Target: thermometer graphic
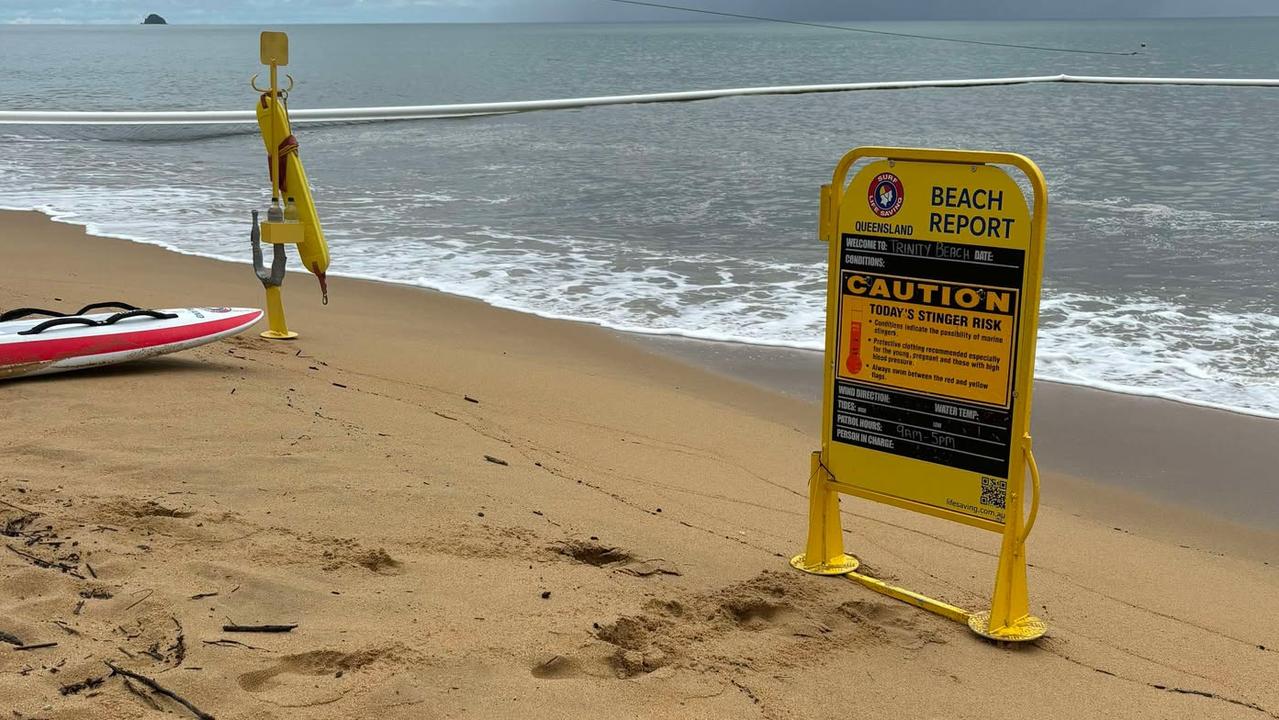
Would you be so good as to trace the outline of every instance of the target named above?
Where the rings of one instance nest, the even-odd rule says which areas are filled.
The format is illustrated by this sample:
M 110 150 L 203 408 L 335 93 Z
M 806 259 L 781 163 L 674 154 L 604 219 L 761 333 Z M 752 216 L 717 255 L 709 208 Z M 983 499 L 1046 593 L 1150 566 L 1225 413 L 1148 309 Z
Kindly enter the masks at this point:
M 857 375 L 862 370 L 861 350 L 862 324 L 863 326 L 861 309 L 858 305 L 851 313 L 851 321 L 849 329 L 849 348 L 846 361 L 846 368 L 850 374 Z

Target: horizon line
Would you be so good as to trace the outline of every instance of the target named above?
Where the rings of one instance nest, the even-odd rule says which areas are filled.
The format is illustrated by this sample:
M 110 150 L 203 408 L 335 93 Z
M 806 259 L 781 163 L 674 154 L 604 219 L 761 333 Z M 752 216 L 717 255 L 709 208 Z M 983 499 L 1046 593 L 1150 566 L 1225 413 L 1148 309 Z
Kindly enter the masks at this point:
M 377 20 L 331 20 L 240 22 L 170 22 L 148 25 L 152 27 L 194 27 L 198 26 L 249 27 L 268 24 L 291 25 L 632 25 L 659 24 L 761 24 L 762 21 L 726 18 L 722 19 L 656 20 Z M 934 18 L 835 20 L 822 21 L 834 24 L 880 24 L 930 22 L 962 22 L 985 23 L 1037 22 L 1153 21 L 1170 20 L 1217 20 L 1279 18 L 1279 10 L 1264 14 L 1208 16 L 1196 15 L 1087 17 L 999 18 Z M 83 27 L 88 26 L 121 27 L 148 26 L 141 21 L 89 21 L 79 22 L 44 19 L 37 21 L 20 18 L 0 22 L 1 26 L 57 27 Z

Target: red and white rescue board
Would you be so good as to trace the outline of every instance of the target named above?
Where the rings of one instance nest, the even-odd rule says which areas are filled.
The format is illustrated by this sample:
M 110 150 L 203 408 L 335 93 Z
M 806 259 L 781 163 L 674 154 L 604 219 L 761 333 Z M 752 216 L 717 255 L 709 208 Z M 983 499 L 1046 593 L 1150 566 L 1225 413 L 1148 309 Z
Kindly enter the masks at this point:
M 32 335 L 20 334 L 52 319 L 47 317 L 31 318 L 0 323 L 0 379 L 52 373 L 112 364 L 147 358 L 192 348 L 239 333 L 255 324 L 263 315 L 262 310 L 246 308 L 182 308 L 157 311 L 177 317 L 161 319 L 145 316 L 124 318 L 113 324 L 96 326 L 76 324 L 61 324 Z M 100 323 L 116 313 L 99 313 L 77 316 Z

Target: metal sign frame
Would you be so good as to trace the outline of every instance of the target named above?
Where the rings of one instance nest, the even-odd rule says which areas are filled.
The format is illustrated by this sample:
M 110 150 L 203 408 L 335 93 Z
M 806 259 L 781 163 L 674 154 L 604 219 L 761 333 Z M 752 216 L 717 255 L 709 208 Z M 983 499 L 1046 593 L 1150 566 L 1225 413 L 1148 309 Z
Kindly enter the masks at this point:
M 1047 216 L 1047 187 L 1041 170 L 1027 157 L 1013 153 L 882 147 L 859 147 L 846 154 L 836 166 L 831 184 L 822 186 L 818 236 L 828 244 L 827 322 L 823 390 L 822 447 L 811 457 L 809 530 L 805 553 L 794 558 L 790 564 L 806 572 L 828 575 L 846 575 L 867 587 L 956 620 L 966 621 L 976 633 L 996 640 L 1021 641 L 1037 639 L 1046 630 L 1042 621 L 1029 614 L 1026 581 L 1025 541 L 1037 514 L 1039 498 L 1039 476 L 1031 448 L 1030 424 L 1036 339 L 1042 279 L 1044 241 Z M 941 164 L 949 168 L 957 165 L 990 166 L 1015 168 L 1025 176 L 1033 193 L 1028 231 L 1013 348 L 1016 352 L 1012 370 L 1012 399 L 1007 486 L 1002 522 L 858 485 L 855 478 L 839 477 L 831 468 L 831 448 L 834 419 L 842 277 L 841 206 L 849 190 L 849 175 L 856 163 L 866 160 L 886 161 L 889 166 L 916 163 Z M 847 494 L 1002 534 L 1003 538 L 991 610 L 984 613 L 973 613 L 857 573 L 858 560 L 844 552 L 838 494 Z M 1030 470 L 1032 491 L 1030 513 L 1023 513 L 1025 468 Z

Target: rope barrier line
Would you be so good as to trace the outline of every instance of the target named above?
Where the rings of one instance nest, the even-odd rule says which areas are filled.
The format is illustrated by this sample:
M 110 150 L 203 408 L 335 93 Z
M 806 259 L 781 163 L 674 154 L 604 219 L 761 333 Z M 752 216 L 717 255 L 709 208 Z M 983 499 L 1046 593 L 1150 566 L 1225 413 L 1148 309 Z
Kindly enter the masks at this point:
M 1102 76 L 1060 75 L 993 78 L 873 82 L 735 88 L 524 101 L 407 106 L 295 109 L 290 112 L 293 122 L 349 122 L 453 118 L 616 105 L 670 102 L 688 102 L 730 97 L 937 88 L 984 87 L 1053 83 L 1170 86 L 1279 87 L 1279 79 L 1253 78 L 1175 78 Z M 172 112 L 104 111 L 100 112 L 62 111 L 0 111 L 0 125 L 26 124 L 35 125 L 204 125 L 257 123 L 254 111 L 180 111 Z
M 605 0 L 614 3 L 725 17 L 859 33 L 930 41 L 977 45 L 983 46 L 1063 53 L 1121 56 L 1137 56 L 1139 51 L 1111 51 L 1056 47 L 988 41 L 870 29 L 862 27 L 777 18 L 660 3 L 641 0 Z

